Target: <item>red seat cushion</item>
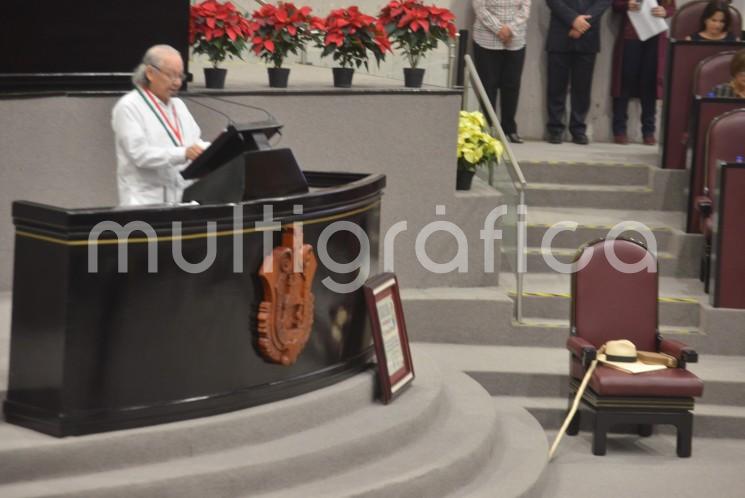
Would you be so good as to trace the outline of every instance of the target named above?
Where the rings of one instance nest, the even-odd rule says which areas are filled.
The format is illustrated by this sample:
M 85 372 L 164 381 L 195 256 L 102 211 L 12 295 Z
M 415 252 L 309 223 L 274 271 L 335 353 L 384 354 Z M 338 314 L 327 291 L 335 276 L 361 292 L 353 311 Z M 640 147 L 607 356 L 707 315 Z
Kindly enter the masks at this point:
M 662 397 L 700 397 L 703 392 L 703 382 L 694 374 L 684 369 L 678 368 L 669 368 L 665 370 L 635 374 L 630 374 L 603 365 L 599 363 L 589 383 L 590 388 L 601 396 L 620 396 L 643 397 L 647 396 Z M 583 374 L 581 367 L 577 362 L 572 362 L 572 376 L 581 380 Z

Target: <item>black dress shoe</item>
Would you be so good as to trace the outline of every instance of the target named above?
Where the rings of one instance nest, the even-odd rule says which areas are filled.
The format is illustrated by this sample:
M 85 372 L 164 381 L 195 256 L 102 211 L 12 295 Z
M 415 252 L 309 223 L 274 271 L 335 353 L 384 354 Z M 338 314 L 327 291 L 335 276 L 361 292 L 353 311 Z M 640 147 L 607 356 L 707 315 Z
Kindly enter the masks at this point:
M 559 134 L 549 134 L 547 138 L 547 142 L 553 144 L 561 144 L 562 142 L 562 136 Z
M 523 141 L 521 137 L 515 132 L 516 133 L 510 133 L 506 135 L 511 143 L 519 144 L 523 143 Z
M 580 145 L 588 145 L 589 141 L 588 137 L 584 134 L 576 134 L 578 135 L 573 135 L 572 140 L 573 143 Z

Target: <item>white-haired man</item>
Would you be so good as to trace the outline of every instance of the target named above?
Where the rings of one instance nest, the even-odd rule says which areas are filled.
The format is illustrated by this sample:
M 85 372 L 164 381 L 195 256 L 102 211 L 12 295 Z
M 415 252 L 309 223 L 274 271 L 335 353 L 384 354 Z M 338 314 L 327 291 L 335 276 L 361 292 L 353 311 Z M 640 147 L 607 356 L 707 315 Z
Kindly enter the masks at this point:
M 192 161 L 197 158 L 209 144 L 201 140 L 201 130 L 183 102 L 175 97 L 183 82 L 183 63 L 180 53 L 169 45 L 156 45 L 147 50 L 140 65 L 136 68 L 132 78 L 135 88 L 120 99 L 114 107 L 112 113 L 112 127 L 114 131 L 117 162 L 117 180 L 120 205 L 135 205 L 181 201 L 184 187 L 189 183 L 181 177 L 180 172 Z

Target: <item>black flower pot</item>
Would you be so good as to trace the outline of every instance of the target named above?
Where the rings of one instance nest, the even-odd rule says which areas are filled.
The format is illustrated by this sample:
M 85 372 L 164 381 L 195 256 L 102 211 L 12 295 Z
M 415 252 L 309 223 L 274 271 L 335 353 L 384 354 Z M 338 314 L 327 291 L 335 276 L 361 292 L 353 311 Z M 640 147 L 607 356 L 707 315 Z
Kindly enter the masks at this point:
M 421 68 L 403 68 L 404 74 L 405 87 L 414 88 L 421 88 L 425 71 L 425 69 Z
M 221 68 L 204 68 L 205 84 L 206 88 L 215 89 L 220 89 L 224 88 L 227 71 L 227 69 Z
M 275 88 L 287 88 L 290 70 L 289 68 L 271 67 L 267 68 L 269 84 L 270 87 Z
M 352 81 L 354 73 L 354 68 L 335 67 L 332 68 L 333 74 L 334 87 L 346 88 L 350 88 L 352 85 Z
M 457 169 L 456 186 L 456 190 L 470 190 L 471 188 L 473 177 L 476 172 L 472 171 L 461 169 Z

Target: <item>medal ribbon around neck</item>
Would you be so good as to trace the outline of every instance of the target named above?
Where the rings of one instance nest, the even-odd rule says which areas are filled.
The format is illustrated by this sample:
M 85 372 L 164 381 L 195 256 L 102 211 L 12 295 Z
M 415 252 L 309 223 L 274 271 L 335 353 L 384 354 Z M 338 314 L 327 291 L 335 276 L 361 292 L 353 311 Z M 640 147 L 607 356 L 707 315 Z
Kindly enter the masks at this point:
M 153 95 L 148 89 L 144 89 L 145 94 L 139 87 L 135 88 L 166 131 L 169 137 L 175 146 L 183 146 L 183 142 L 179 127 L 179 121 L 174 104 L 173 111 L 175 126 L 171 122 L 166 114 Z

